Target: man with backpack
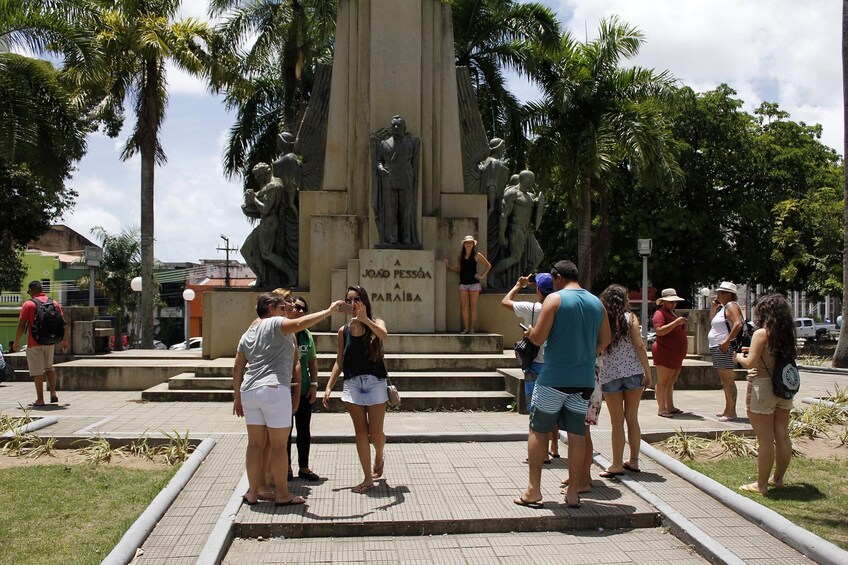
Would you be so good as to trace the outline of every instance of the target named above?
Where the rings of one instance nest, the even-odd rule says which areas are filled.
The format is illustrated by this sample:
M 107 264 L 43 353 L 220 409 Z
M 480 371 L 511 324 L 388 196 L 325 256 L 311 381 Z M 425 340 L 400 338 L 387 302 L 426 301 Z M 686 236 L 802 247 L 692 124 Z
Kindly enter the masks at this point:
M 13 346 L 15 350 L 22 335 L 28 330 L 28 335 L 26 355 L 28 367 L 36 388 L 37 398 L 32 407 L 44 407 L 44 380 L 46 376 L 50 392 L 50 403 L 55 404 L 59 402 L 56 392 L 56 379 L 53 367 L 54 347 L 58 342 L 63 350 L 67 348 L 67 327 L 60 304 L 45 295 L 40 281 L 36 280 L 29 283 L 28 290 L 31 299 L 26 301 L 22 306 Z

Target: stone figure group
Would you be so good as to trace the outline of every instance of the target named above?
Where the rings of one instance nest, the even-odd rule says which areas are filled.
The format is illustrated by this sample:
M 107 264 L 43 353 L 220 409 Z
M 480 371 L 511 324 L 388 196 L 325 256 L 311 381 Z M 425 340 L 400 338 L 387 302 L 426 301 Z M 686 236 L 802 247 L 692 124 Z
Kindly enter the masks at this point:
M 495 288 L 506 288 L 522 274 L 535 272 L 544 256 L 535 234 L 541 222 L 544 206 L 543 194 L 535 189 L 535 174 L 526 169 L 517 175 L 509 176 L 508 161 L 504 158 L 505 146 L 503 139 L 495 138 L 489 142 L 489 156 L 478 164 L 480 175 L 479 193 L 486 195 L 488 220 L 487 249 L 490 260 L 494 266 L 489 276 L 488 285 Z
M 278 136 L 277 146 L 281 156 L 272 164 L 259 163 L 251 171 L 260 187 L 258 191 L 247 189 L 244 193 L 243 213 L 250 218 L 259 219 L 259 225 L 249 234 L 242 247 L 242 255 L 256 276 L 256 288 L 270 288 L 296 285 L 298 268 L 298 209 L 297 198 L 300 181 L 300 163 L 294 152 L 294 137 L 287 131 Z

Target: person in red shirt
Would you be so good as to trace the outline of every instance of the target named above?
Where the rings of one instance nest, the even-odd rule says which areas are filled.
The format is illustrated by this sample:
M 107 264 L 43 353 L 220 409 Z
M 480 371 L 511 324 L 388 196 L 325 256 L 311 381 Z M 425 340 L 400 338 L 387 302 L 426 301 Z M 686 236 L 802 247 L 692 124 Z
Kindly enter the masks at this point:
M 22 335 L 27 332 L 28 337 L 26 354 L 29 371 L 34 380 L 37 398 L 32 407 L 42 407 L 46 405 L 44 401 L 44 380 L 46 376 L 50 392 L 50 403 L 55 404 L 59 402 L 56 392 L 56 379 L 53 363 L 55 344 L 45 345 L 39 344 L 32 335 L 32 330 L 35 316 L 36 306 L 31 300 L 27 300 L 22 306 L 13 346 L 14 352 Z M 43 291 L 42 282 L 35 280 L 30 283 L 27 291 L 31 298 L 40 302 L 47 302 L 48 298 Z M 60 344 L 63 351 L 67 348 L 67 329 L 69 325 L 65 324 L 65 333 Z M 64 317 L 61 307 L 57 301 L 56 305 L 63 317 Z

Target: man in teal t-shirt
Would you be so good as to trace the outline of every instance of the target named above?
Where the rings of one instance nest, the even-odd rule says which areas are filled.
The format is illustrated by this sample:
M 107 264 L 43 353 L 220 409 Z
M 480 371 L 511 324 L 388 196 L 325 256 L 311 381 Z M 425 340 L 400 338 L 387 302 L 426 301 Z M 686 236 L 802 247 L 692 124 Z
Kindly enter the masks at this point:
M 541 467 L 547 451 L 547 437 L 554 425 L 568 432 L 569 483 L 566 498 L 569 507 L 579 507 L 578 485 L 582 482 L 583 462 L 586 454 L 585 423 L 588 402 L 595 385 L 594 371 L 596 354 L 611 342 L 611 334 L 607 313 L 600 300 L 579 285 L 577 268 L 572 261 L 557 261 L 551 271 L 555 292 L 545 298 L 536 325 L 530 328 L 528 336 L 533 343 L 540 345 L 546 342 L 545 363 L 536 383 L 531 403 L 528 445 L 529 473 L 528 488 L 514 503 L 526 506 L 538 506 L 541 501 Z

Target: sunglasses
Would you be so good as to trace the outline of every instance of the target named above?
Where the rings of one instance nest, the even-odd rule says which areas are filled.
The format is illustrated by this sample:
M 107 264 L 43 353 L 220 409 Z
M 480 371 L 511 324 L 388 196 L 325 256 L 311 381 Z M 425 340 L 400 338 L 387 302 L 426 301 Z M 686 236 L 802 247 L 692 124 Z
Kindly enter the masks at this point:
M 351 298 L 349 297 L 345 299 L 346 304 L 347 303 L 350 304 L 354 302 L 362 302 L 362 299 L 358 297 Z
M 307 312 L 307 308 L 304 306 L 297 304 L 296 304 L 292 306 L 294 310 L 300 312 Z

